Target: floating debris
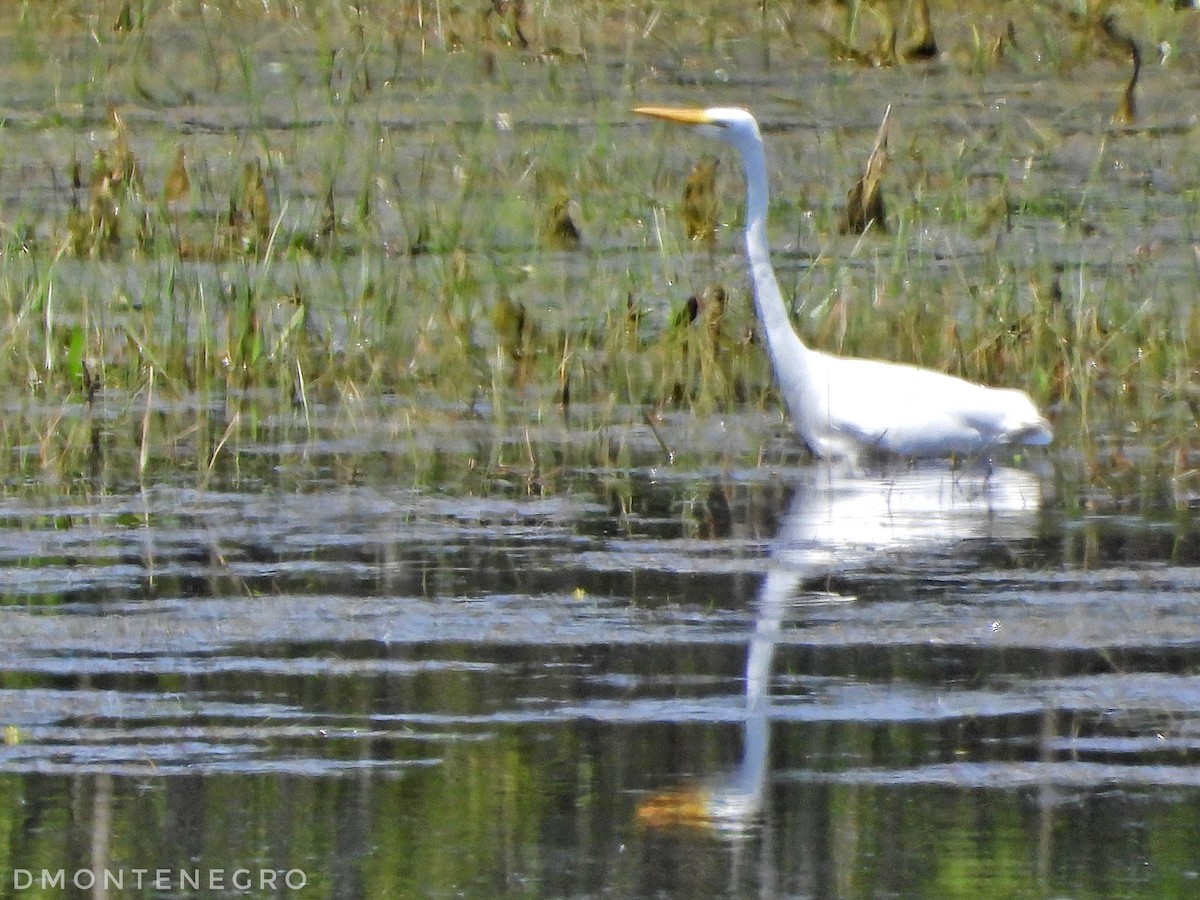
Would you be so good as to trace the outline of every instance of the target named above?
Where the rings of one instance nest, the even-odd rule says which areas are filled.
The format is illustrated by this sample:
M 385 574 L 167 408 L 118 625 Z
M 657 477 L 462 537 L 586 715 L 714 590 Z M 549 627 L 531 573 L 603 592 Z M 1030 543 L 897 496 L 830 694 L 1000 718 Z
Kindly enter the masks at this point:
M 186 162 L 186 155 L 184 147 L 181 143 L 177 148 L 175 160 L 165 179 L 163 191 L 163 200 L 170 206 L 187 200 L 190 196 L 190 182 Z
M 939 50 L 934 34 L 927 0 L 917 0 L 914 10 L 915 21 L 912 39 L 908 42 L 903 51 L 898 51 L 898 30 L 894 27 L 886 27 L 873 46 L 860 50 L 824 28 L 817 27 L 816 31 L 824 40 L 835 59 L 851 62 L 867 68 L 887 67 L 903 62 L 917 62 L 937 58 Z
M 334 237 L 338 229 L 339 223 L 339 218 L 337 213 L 334 189 L 331 183 L 327 191 L 320 221 L 317 230 L 318 236 L 324 239 L 329 239 Z
M 716 176 L 718 161 L 714 159 L 706 159 L 699 162 L 694 166 L 685 183 L 682 202 L 682 215 L 689 240 L 711 242 L 715 238 L 718 208 L 717 199 Z
M 500 292 L 492 311 L 492 327 L 498 345 L 511 360 L 518 361 L 527 357 L 530 353 L 533 333 L 532 323 L 522 302 L 511 299 L 507 292 Z
M 929 8 L 927 0 L 917 0 L 915 7 L 916 24 L 914 37 L 901 56 L 906 61 L 918 61 L 936 58 L 938 54 L 938 46 L 934 37 Z
M 508 44 L 515 44 L 522 50 L 529 49 L 530 43 L 523 31 L 521 23 L 525 10 L 523 0 L 493 0 L 484 13 L 485 30 L 496 36 L 490 26 L 493 21 L 499 24 L 499 41 Z
M 862 234 L 872 227 L 886 232 L 885 207 L 881 189 L 882 179 L 889 159 L 887 145 L 891 105 L 885 112 L 863 175 L 849 192 L 846 209 L 839 224 L 839 231 L 844 234 Z
M 271 213 L 263 176 L 261 163 L 257 158 L 246 163 L 242 187 L 242 204 L 241 208 L 246 220 L 253 225 L 255 235 L 262 241 L 269 237 L 271 226 Z
M 698 295 L 690 295 L 682 306 L 676 311 L 671 320 L 671 327 L 675 329 L 687 327 L 694 323 L 699 316 L 700 302 Z
M 988 62 L 997 63 L 1001 61 L 1009 49 L 1017 47 L 1016 30 L 1013 22 L 1008 19 L 1005 29 L 994 36 L 988 47 Z
M 571 215 L 571 197 L 561 193 L 551 206 L 544 220 L 541 232 L 543 238 L 550 246 L 560 249 L 575 249 L 581 244 L 581 233 Z
M 1137 119 L 1136 101 L 1135 94 L 1141 72 L 1141 53 L 1137 42 L 1130 36 L 1118 30 L 1113 16 L 1109 14 L 1102 18 L 1100 26 L 1107 37 L 1116 44 L 1123 45 L 1130 55 L 1133 67 L 1130 78 L 1124 88 L 1116 110 L 1112 117 L 1113 124 L 1130 125 L 1135 123 Z

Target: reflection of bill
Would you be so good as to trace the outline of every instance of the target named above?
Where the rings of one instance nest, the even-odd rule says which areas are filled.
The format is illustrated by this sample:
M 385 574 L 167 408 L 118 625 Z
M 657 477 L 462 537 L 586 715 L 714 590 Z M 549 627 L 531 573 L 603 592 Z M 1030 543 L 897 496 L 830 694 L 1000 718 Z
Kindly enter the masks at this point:
M 903 556 L 910 565 L 919 563 L 921 554 L 950 551 L 960 542 L 977 539 L 1016 540 L 1031 537 L 1041 497 L 1039 482 L 1031 473 L 999 467 L 987 475 L 948 472 L 942 465 L 874 476 L 847 475 L 822 465 L 804 473 L 771 550 L 768 568 L 758 594 L 755 625 L 748 647 L 746 674 L 746 708 L 741 765 L 714 783 L 683 786 L 646 797 L 637 808 L 637 821 L 650 828 L 711 828 L 734 835 L 746 830 L 761 808 L 767 779 L 771 666 L 784 616 L 798 602 L 797 590 L 804 582 L 881 564 Z

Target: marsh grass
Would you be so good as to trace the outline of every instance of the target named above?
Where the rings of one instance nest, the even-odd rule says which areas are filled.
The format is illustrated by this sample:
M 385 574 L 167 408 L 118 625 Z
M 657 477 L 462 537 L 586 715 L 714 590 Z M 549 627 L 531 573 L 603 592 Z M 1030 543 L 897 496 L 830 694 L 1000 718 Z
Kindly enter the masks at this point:
M 831 351 L 914 362 L 984 381 L 1024 387 L 1053 412 L 1061 457 L 1079 460 L 1096 491 L 1127 489 L 1129 467 L 1194 492 L 1198 268 L 1186 258 L 1200 199 L 1200 172 L 1177 124 L 1143 84 L 1139 113 L 1152 127 L 1110 135 L 1106 119 L 1127 76 L 1127 60 L 1102 58 L 1093 22 L 1071 24 L 1044 64 L 1034 58 L 1054 39 L 993 13 L 932 16 L 942 58 L 916 78 L 946 95 L 894 111 L 885 228 L 839 236 L 847 189 L 868 153 L 883 107 L 849 104 L 858 80 L 903 98 L 917 60 L 878 73 L 838 68 L 821 47 L 817 27 L 830 28 L 829 11 L 746 13 L 687 3 L 644 14 L 585 3 L 571 20 L 553 11 L 497 14 L 417 2 L 401 9 L 294 3 L 23 5 L 7 40 L 20 49 L 12 79 L 36 78 L 51 36 L 70 51 L 50 109 L 9 130 L 0 270 L 0 381 L 7 386 L 3 441 L 14 463 L 6 481 L 147 480 L 164 471 L 190 472 L 199 484 L 234 476 L 250 448 L 361 434 L 369 457 L 381 432 L 394 462 L 419 483 L 447 478 L 447 459 L 421 437 L 481 422 L 508 436 L 458 458 L 541 491 L 562 488 L 564 470 L 705 457 L 706 448 L 681 441 L 678 415 L 697 421 L 755 414 L 773 430 L 783 426 L 742 270 L 740 180 L 730 160 L 705 184 L 701 228 L 680 217 L 689 172 L 713 159 L 708 143 L 627 123 L 630 96 L 753 104 L 763 116 L 771 146 L 777 264 L 804 336 Z M 975 108 L 992 81 L 1018 86 L 1099 65 L 1114 87 L 1059 104 L 1017 115 L 936 111 Z M 761 42 L 788 48 L 804 86 L 796 101 L 760 96 L 737 82 Z M 1122 9 L 1122 32 L 1187 44 L 1177 19 L 1134 3 Z M 664 90 L 660 66 L 684 81 L 715 59 L 724 75 L 697 88 Z M 982 34 L 1015 33 L 1015 47 L 981 56 Z M 177 72 L 164 63 L 184 36 L 200 34 Z M 872 40 L 864 20 L 838 25 L 844 40 Z M 16 173 L 31 173 L 45 204 L 32 202 Z M 870 21 L 902 21 L 898 7 Z

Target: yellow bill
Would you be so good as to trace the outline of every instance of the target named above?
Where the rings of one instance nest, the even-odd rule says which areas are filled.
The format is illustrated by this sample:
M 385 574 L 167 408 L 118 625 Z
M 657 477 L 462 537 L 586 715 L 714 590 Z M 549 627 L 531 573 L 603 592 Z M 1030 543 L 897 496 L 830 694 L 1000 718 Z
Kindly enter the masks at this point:
M 712 119 L 708 112 L 704 109 L 651 106 L 642 106 L 634 109 L 633 113 L 690 125 L 697 125 L 714 124 Z

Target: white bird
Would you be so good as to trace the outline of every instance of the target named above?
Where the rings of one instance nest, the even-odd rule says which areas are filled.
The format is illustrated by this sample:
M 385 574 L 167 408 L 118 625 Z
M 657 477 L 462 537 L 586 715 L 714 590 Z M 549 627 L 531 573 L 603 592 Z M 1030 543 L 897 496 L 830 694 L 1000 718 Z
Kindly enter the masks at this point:
M 863 452 L 881 452 L 913 457 L 935 457 L 956 454 L 977 456 L 1007 445 L 1046 445 L 1052 441 L 1052 429 L 1027 394 L 1018 390 L 989 387 L 936 371 L 910 365 L 832 355 L 807 347 L 793 328 L 770 261 L 767 228 L 769 197 L 763 140 L 754 116 L 740 108 L 684 109 L 644 105 L 633 112 L 669 121 L 696 126 L 700 132 L 720 138 L 739 152 L 746 185 L 746 247 L 757 312 L 766 336 L 771 361 L 795 429 L 813 452 L 823 457 L 857 458 Z

